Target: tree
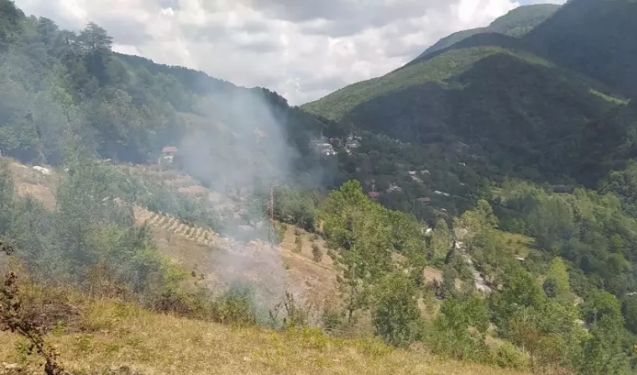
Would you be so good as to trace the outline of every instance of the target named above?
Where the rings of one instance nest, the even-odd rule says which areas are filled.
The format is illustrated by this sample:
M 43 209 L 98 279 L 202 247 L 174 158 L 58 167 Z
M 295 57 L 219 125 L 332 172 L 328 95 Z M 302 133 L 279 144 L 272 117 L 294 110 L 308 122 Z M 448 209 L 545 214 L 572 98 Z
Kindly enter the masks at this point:
M 375 305 L 372 315 L 372 321 L 377 334 L 388 344 L 399 347 L 406 347 L 412 342 L 419 339 L 422 333 L 422 324 L 420 312 L 417 303 L 417 290 L 411 280 L 405 274 L 398 272 L 394 272 L 384 277 L 375 290 Z
M 531 214 L 529 219 L 539 246 L 546 250 L 553 250 L 556 245 L 558 245 L 559 241 L 568 239 L 572 234 L 573 230 L 575 229 L 573 219 L 573 209 L 562 197 L 552 197 L 543 200 Z
M 605 315 L 596 323 L 591 328 L 591 338 L 585 343 L 583 359 L 580 369 L 580 373 L 584 375 L 604 374 L 615 375 L 631 374 L 628 364 L 628 359 L 622 348 L 623 322 L 621 318 Z
M 505 277 L 503 280 L 503 288 L 502 292 L 493 293 L 490 297 L 490 303 L 494 320 L 499 329 L 505 333 L 511 329 L 509 325 L 513 318 L 519 311 L 530 308 L 540 311 L 546 306 L 547 299 L 541 286 L 532 274 L 525 270 L 520 265 L 514 264 L 505 272 Z
M 484 342 L 484 338 L 489 325 L 488 311 L 483 300 L 475 296 L 469 296 L 462 299 L 446 298 L 442 305 L 439 314 L 434 321 L 432 336 L 432 348 L 436 353 L 451 356 L 458 359 L 480 361 L 484 360 L 488 354 L 488 349 Z
M 543 285 L 545 292 L 549 298 L 555 298 L 561 303 L 568 304 L 572 304 L 573 298 L 570 286 L 568 273 L 565 265 L 561 258 L 557 257 L 552 260 L 547 276 Z M 546 293 L 548 288 L 550 293 Z
M 14 185 L 13 180 L 9 166 L 8 161 L 4 159 L 0 159 L 0 236 L 4 236 L 9 229 L 12 221 L 14 198 L 13 200 L 14 193 Z
M 446 222 L 441 218 L 436 224 L 433 231 L 432 236 L 431 244 L 433 253 L 432 256 L 434 262 L 440 262 L 446 258 L 447 254 L 451 249 L 453 242 L 452 234 Z
M 105 30 L 93 22 L 89 22 L 84 30 L 82 30 L 77 39 L 81 51 L 84 56 L 85 65 L 89 73 L 96 77 L 98 81 L 101 85 L 105 85 L 108 81 L 109 77 L 108 72 L 108 66 L 111 56 L 112 39 Z
M 637 298 L 633 296 L 625 298 L 622 304 L 622 314 L 624 318 L 626 327 L 628 330 L 634 334 L 637 334 Z
M 340 279 L 341 290 L 346 297 L 346 306 L 351 320 L 355 311 L 368 306 L 371 286 L 378 282 L 383 274 L 389 271 L 391 266 L 390 228 L 387 224 L 387 213 L 385 209 L 368 199 L 364 194 L 358 181 L 352 180 L 347 182 L 338 190 L 332 192 L 323 203 L 319 217 L 324 221 L 324 230 L 328 237 L 330 243 L 342 250 L 340 255 L 336 260 L 343 271 L 343 275 Z
M 443 269 L 442 276 L 442 281 L 440 297 L 445 298 L 454 296 L 456 289 L 456 284 L 457 273 L 455 269 L 450 265 L 445 265 Z
M 614 319 L 618 319 L 622 318 L 620 301 L 613 295 L 605 291 L 598 290 L 594 290 L 584 301 L 581 308 L 584 319 L 588 324 L 594 324 L 600 320 L 603 316 L 609 316 Z
M 107 31 L 93 22 L 89 22 L 86 26 L 80 33 L 78 37 L 78 41 L 82 49 L 85 54 L 104 53 L 108 53 L 111 51 L 112 43 L 112 37 L 108 35 Z

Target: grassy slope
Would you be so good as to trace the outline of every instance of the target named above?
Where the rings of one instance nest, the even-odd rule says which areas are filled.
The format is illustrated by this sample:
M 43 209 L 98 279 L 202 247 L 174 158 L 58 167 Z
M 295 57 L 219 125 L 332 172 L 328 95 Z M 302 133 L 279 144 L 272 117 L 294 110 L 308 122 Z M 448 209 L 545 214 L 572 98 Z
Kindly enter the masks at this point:
M 73 319 L 66 332 L 54 334 L 49 338 L 61 354 L 61 360 L 68 370 L 100 373 L 114 366 L 127 366 L 146 375 L 159 374 L 352 374 L 356 373 L 369 374 L 523 374 L 491 367 L 441 359 L 416 351 L 393 350 L 377 342 L 364 339 L 347 340 L 328 337 L 314 331 L 277 332 L 256 327 L 239 328 L 163 315 L 113 301 L 89 301 L 71 294 L 63 294 L 80 313 L 80 319 Z M 325 253 L 325 245 L 321 239 L 313 240 L 312 235 L 304 232 L 298 234 L 303 240 L 302 252 L 295 253 L 295 229 L 289 226 L 279 252 L 280 258 L 287 268 L 287 286 L 301 288 L 308 302 L 323 302 L 328 298 L 334 298 L 336 273 L 331 260 Z M 220 240 L 208 241 L 199 230 L 196 234 L 186 232 L 185 226 L 137 207 L 135 220 L 140 224 L 147 220 L 153 230 L 160 251 L 187 267 L 205 273 L 208 280 L 214 280 L 214 260 L 224 248 L 218 247 L 211 251 L 210 244 Z M 18 190 L 23 194 L 32 194 L 52 209 L 55 205 L 54 191 L 60 172 L 52 169 L 52 176 L 45 176 L 24 165 L 13 163 L 11 167 Z M 40 365 L 37 361 L 21 356 L 18 343 L 22 341 L 15 335 L 0 331 L 0 362 L 27 364 L 28 369 Z M 166 173 L 167 180 L 199 194 L 206 192 L 204 188 L 191 185 L 188 176 Z M 312 260 L 311 247 L 316 242 L 325 254 L 319 264 Z M 260 263 L 257 257 L 250 268 L 258 270 Z M 440 270 L 428 269 L 439 276 Z
M 232 276 L 241 271 L 240 277 L 262 282 L 268 278 L 261 270 L 270 262 L 281 262 L 286 269 L 285 288 L 309 299 L 323 300 L 334 295 L 336 273 L 331 258 L 327 255 L 326 243 L 320 238 L 315 240 L 309 233 L 301 231 L 299 235 L 302 239 L 303 247 L 300 253 L 295 252 L 295 229 L 290 225 L 280 246 L 272 250 L 264 244 L 254 240 L 237 251 L 236 245 L 203 228 L 189 226 L 179 222 L 176 218 L 151 212 L 141 207 L 135 207 L 136 225 L 149 224 L 160 251 L 186 268 L 205 275 L 211 286 L 215 286 L 222 272 L 227 276 Z M 10 166 L 19 195 L 29 194 L 41 202 L 49 209 L 55 209 L 55 191 L 57 183 L 61 177 L 59 171 L 51 169 L 51 176 L 45 176 L 29 167 L 13 161 Z M 201 186 L 190 176 L 173 171 L 153 172 L 150 168 L 139 166 L 121 166 L 142 178 L 151 178 L 179 188 L 181 192 L 196 195 L 210 195 L 213 201 L 214 193 Z M 320 264 L 313 260 L 311 245 L 316 243 L 324 254 Z M 226 265 L 234 262 L 242 266 L 236 271 L 228 271 Z M 221 204 L 217 198 L 214 205 Z M 218 259 L 224 259 L 223 263 L 219 264 Z
M 60 352 L 60 360 L 68 370 L 89 373 L 103 373 L 113 367 L 126 366 L 145 375 L 162 374 L 296 374 L 383 374 L 480 375 L 519 374 L 523 373 L 435 358 L 419 352 L 391 349 L 376 341 L 331 338 L 311 329 L 281 332 L 254 327 L 232 327 L 158 314 L 142 310 L 134 306 L 108 301 L 84 302 L 78 323 L 83 329 L 83 333 L 60 333 L 51 335 L 50 340 Z M 16 350 L 19 339 L 16 335 L 3 332 L 0 336 L 0 361 L 24 363 Z M 27 367 L 34 370 L 39 363 L 32 360 Z

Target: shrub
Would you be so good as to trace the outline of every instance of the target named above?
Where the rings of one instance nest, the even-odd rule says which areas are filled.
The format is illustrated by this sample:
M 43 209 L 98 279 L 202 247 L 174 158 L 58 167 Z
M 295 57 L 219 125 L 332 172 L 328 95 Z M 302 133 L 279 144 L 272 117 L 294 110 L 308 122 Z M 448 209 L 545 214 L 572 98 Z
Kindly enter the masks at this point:
M 302 238 L 299 236 L 298 235 L 295 239 L 295 243 L 294 252 L 296 253 L 300 253 L 302 250 Z
M 314 261 L 318 263 L 321 262 L 323 255 L 323 254 L 318 245 L 316 244 L 312 244 L 312 253 Z
M 235 284 L 214 303 L 215 320 L 221 323 L 230 323 L 242 325 L 252 325 L 257 323 L 257 310 L 254 301 L 254 290 L 250 286 L 243 284 Z
M 421 338 L 423 331 L 423 322 L 415 299 L 416 291 L 415 286 L 408 277 L 401 273 L 395 273 L 387 276 L 382 280 L 376 293 L 376 305 L 372 313 L 372 320 L 376 332 L 383 340 L 387 344 L 399 347 L 406 347 L 413 342 Z
M 488 359 L 489 352 L 484 340 L 485 333 L 488 328 L 488 313 L 484 301 L 476 297 L 471 297 L 465 300 L 459 300 L 453 297 L 445 298 L 440 310 L 440 314 L 434 320 L 431 333 L 429 338 L 432 349 L 435 354 L 447 356 L 457 359 L 483 362 Z
M 527 368 L 530 364 L 528 356 L 518 349 L 512 344 L 508 342 L 506 342 L 497 349 L 494 354 L 494 363 L 501 367 L 505 368 L 509 368 L 520 369 Z

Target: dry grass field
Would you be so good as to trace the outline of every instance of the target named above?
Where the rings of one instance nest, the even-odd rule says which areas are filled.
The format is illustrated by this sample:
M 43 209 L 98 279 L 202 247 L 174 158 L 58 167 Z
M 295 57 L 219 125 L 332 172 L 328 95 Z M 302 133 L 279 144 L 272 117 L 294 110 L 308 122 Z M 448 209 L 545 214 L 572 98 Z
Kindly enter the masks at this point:
M 126 374 L 155 375 L 240 374 L 259 375 L 276 374 L 280 375 L 355 374 L 491 375 L 524 374 L 524 373 L 436 358 L 418 350 L 395 350 L 375 340 L 352 340 L 333 338 L 313 329 L 302 329 L 279 332 L 264 328 L 228 326 L 159 314 L 143 310 L 135 306 L 112 301 L 103 300 L 83 303 L 79 308 L 80 316 L 74 324 L 81 328 L 53 334 L 48 338 L 60 353 L 60 361 L 65 368 L 75 373 L 92 374 Z M 18 364 L 24 368 L 24 374 L 34 373 L 42 364 L 34 358 L 27 358 L 21 354 L 21 339 L 9 333 L 0 333 L 0 361 Z

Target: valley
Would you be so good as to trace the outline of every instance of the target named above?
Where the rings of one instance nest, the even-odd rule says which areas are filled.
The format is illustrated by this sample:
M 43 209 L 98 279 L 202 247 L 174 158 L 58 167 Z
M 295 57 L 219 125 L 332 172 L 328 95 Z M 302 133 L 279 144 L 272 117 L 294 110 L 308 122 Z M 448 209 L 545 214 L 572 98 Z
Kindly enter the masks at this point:
M 637 5 L 634 0 L 571 0 L 562 5 L 540 4 L 519 6 L 484 27 L 460 31 L 438 41 L 399 68 L 378 77 L 346 86 L 310 103 L 292 107 L 282 95 L 262 87 L 244 88 L 195 70 L 115 52 L 116 37 L 92 21 L 79 31 L 64 30 L 50 19 L 26 16 L 11 0 L 0 1 L 0 269 L 6 276 L 0 290 L 0 341 L 1 375 L 44 373 L 48 375 L 76 374 L 253 373 L 367 373 L 624 375 L 637 372 L 637 106 L 634 75 Z

